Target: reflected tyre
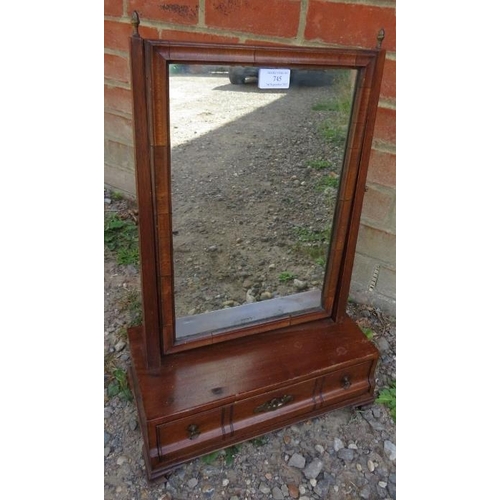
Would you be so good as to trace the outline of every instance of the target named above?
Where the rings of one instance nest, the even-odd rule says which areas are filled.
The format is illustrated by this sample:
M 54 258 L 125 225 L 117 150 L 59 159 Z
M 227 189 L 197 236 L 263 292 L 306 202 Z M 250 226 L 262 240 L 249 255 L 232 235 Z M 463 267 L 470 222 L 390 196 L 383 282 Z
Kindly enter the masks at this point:
M 245 76 L 237 73 L 231 73 L 230 71 L 229 76 L 230 83 L 236 85 L 240 85 L 245 83 Z

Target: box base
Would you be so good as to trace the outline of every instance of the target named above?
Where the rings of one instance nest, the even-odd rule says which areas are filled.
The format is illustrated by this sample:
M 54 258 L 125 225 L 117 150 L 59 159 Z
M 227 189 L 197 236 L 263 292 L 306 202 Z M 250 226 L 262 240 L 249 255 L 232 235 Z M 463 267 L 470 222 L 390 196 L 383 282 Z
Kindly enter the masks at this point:
M 340 323 L 322 320 L 164 356 L 162 366 L 155 370 L 147 370 L 143 350 L 142 327 L 130 328 L 129 334 L 132 365 L 129 371 L 129 378 L 138 409 L 139 421 L 144 441 L 144 456 L 149 480 L 160 478 L 184 462 L 342 407 L 365 405 L 374 401 L 374 372 L 379 355 L 377 350 L 351 319 L 346 318 Z

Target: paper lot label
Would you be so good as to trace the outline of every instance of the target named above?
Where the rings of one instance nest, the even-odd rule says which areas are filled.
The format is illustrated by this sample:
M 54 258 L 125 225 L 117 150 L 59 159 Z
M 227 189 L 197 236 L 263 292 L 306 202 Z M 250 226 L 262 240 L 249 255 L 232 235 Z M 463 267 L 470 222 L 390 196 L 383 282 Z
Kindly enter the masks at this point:
M 258 75 L 258 88 L 262 89 L 279 88 L 283 88 L 288 89 L 290 85 L 290 69 L 274 69 L 260 68 Z

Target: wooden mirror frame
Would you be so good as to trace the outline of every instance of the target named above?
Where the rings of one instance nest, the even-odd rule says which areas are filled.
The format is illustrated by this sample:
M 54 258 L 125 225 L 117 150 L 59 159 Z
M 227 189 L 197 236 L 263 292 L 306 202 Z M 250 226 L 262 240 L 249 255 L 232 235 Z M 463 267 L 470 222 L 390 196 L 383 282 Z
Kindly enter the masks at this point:
M 385 53 L 380 47 L 384 31 L 379 34 L 377 48 L 371 50 L 332 48 L 275 47 L 184 43 L 142 39 L 138 32 L 138 15 L 133 15 L 134 32 L 131 38 L 131 55 L 137 195 L 138 200 L 143 312 L 143 324 L 129 329 L 131 361 L 129 380 L 135 398 L 144 444 L 144 456 L 148 479 L 156 479 L 186 461 L 344 406 L 358 406 L 374 401 L 376 365 L 380 354 L 347 313 L 346 309 L 379 96 Z M 354 98 L 323 290 L 321 307 L 284 319 L 278 319 L 188 341 L 176 341 L 174 336 L 175 318 L 174 310 L 171 178 L 168 65 L 173 63 L 306 68 L 343 68 L 357 70 Z
M 383 50 L 337 49 L 290 47 L 275 47 L 185 43 L 141 39 L 137 29 L 131 39 L 131 57 L 134 106 L 137 198 L 139 207 L 144 334 L 148 366 L 159 366 L 164 355 L 292 325 L 330 317 L 336 322 L 340 322 L 345 314 L 367 171 L 379 94 L 384 55 Z M 202 335 L 194 339 L 176 339 L 173 277 L 174 271 L 173 257 L 169 93 L 169 64 L 205 64 L 284 67 L 288 68 L 355 69 L 357 73 L 349 130 L 346 146 L 322 295 L 321 307 L 291 317 L 267 320 L 260 324 L 246 325 L 213 335 Z

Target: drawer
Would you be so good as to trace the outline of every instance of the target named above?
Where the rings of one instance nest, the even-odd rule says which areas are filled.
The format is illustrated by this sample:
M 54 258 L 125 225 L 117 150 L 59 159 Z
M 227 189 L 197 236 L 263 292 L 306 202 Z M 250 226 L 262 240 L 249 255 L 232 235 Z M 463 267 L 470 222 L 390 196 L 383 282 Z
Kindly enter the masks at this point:
M 294 419 L 307 418 L 307 414 L 369 393 L 372 389 L 369 379 L 373 361 L 369 360 L 324 375 L 295 384 L 290 385 L 249 398 L 240 400 L 235 403 L 156 426 L 157 447 L 160 461 L 164 463 L 174 461 L 179 457 L 195 456 L 197 451 L 221 447 L 226 439 L 230 442 L 242 435 L 251 435 L 256 432 L 266 431 Z
M 313 396 L 315 384 L 315 380 L 310 380 L 296 384 L 291 385 L 281 389 L 272 391 L 234 404 L 232 414 L 232 422 L 231 429 L 234 433 L 242 429 L 246 429 L 250 426 L 261 424 L 272 424 L 273 421 L 308 413 L 313 407 Z
M 320 408 L 340 400 L 353 398 L 369 392 L 371 388 L 369 377 L 373 361 L 371 360 L 351 366 L 335 371 L 330 374 L 326 375 L 320 383 L 319 398 L 316 399 L 318 403 L 315 408 Z
M 222 407 L 217 409 L 200 413 L 192 416 L 156 426 L 158 449 L 160 460 L 167 458 L 169 459 L 179 453 L 185 454 L 197 448 L 205 446 L 217 441 L 221 441 L 225 434 L 224 423 L 226 408 Z

